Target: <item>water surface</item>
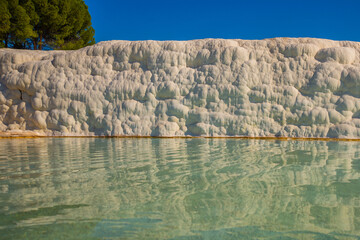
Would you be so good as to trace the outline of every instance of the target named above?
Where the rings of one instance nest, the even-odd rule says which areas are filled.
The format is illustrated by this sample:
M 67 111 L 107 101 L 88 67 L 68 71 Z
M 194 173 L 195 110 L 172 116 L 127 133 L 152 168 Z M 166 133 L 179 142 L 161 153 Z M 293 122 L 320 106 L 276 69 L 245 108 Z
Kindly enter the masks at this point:
M 168 139 L 148 138 L 142 139 L 120 138 L 105 139 L 95 138 L 41 138 L 37 139 L 0 139 L 0 239 L 318 239 L 360 239 L 360 142 L 285 141 L 229 139 Z

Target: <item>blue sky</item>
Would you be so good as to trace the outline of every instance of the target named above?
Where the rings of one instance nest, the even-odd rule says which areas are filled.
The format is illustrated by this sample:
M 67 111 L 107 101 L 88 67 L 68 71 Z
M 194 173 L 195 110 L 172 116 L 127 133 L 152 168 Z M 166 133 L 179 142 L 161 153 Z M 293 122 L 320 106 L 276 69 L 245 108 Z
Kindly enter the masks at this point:
M 240 0 L 236 1 L 224 0 L 218 1 L 174 0 L 160 1 L 84 0 L 92 17 L 92 24 L 96 32 L 95 37 L 97 42 L 108 40 L 183 40 L 209 38 L 215 38 L 260 39 L 278 37 L 309 37 L 324 38 L 336 40 L 343 40 L 360 41 L 360 0 L 341 0 L 337 1 L 329 0 L 303 0 L 299 1 L 289 0 Z

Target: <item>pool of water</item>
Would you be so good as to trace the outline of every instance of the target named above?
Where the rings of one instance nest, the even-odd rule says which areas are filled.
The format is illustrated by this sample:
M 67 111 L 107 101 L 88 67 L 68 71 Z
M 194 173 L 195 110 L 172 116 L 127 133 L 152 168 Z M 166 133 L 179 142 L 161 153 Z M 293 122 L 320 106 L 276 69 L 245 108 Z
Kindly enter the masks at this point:
M 228 139 L 170 139 L 148 138 L 143 139 L 127 138 L 36 138 L 32 139 L 0 139 L 0 239 L 360 239 L 360 142 L 290 141 Z

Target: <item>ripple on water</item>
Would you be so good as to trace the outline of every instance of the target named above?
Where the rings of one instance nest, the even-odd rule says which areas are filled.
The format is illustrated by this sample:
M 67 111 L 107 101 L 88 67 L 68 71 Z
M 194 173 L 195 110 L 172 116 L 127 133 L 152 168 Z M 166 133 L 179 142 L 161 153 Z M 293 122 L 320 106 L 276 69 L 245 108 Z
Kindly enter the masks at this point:
M 143 139 L 117 138 L 106 139 L 98 138 L 40 138 L 36 139 L 0 139 L 0 235 L 8 239 L 21 239 L 25 237 L 32 239 L 174 239 L 360 239 L 360 142 L 289 141 L 228 139 L 169 139 L 147 138 Z

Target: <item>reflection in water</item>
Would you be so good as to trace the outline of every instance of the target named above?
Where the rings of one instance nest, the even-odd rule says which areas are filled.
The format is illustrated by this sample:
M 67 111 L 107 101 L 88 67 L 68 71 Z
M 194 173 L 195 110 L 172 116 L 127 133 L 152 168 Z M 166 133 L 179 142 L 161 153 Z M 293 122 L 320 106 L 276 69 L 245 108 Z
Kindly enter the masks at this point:
M 227 139 L 147 139 L 55 138 L 40 139 L 0 139 L 0 236 L 12 239 L 28 238 L 33 239 L 360 239 L 360 142 L 282 141 Z

